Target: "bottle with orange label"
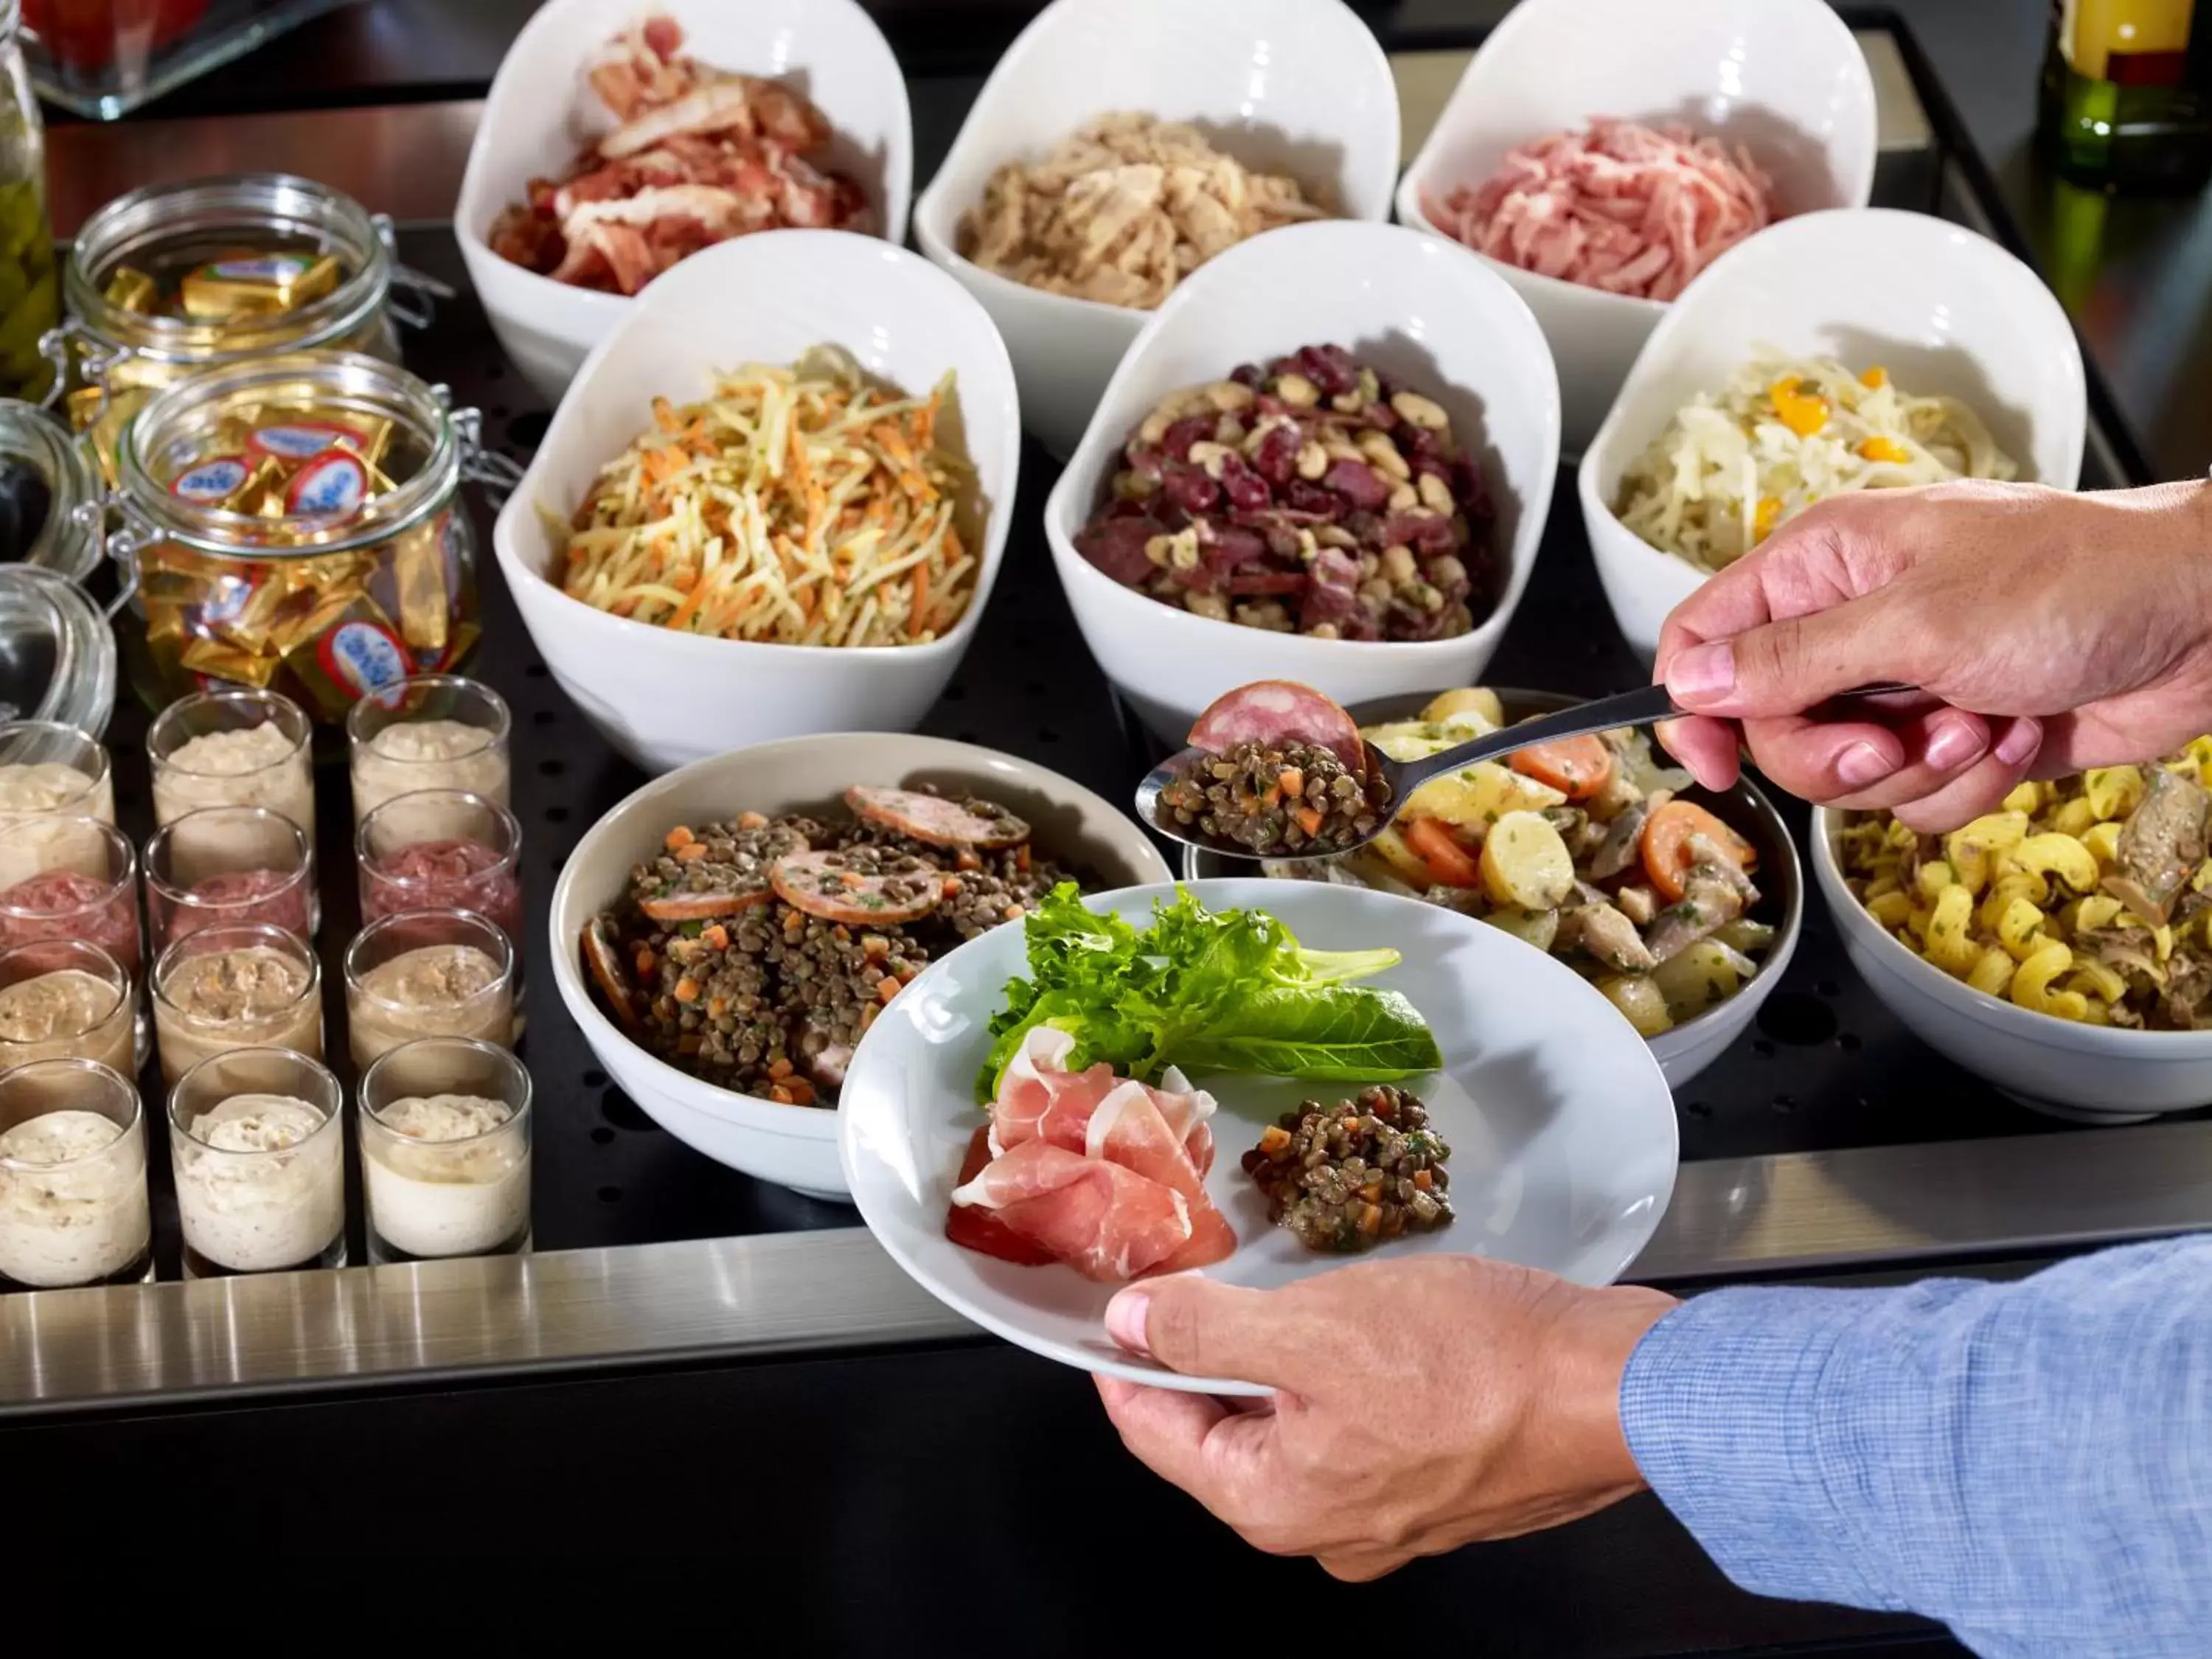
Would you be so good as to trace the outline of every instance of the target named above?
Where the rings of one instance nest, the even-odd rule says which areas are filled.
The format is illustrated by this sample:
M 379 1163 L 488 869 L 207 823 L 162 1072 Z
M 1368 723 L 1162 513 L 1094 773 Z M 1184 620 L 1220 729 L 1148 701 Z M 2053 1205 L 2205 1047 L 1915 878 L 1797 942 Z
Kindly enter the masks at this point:
M 2044 153 L 2058 172 L 2078 184 L 2126 191 L 2194 190 L 2212 177 L 2212 17 L 2191 0 L 2051 0 L 2051 32 L 2042 76 L 2039 132 Z

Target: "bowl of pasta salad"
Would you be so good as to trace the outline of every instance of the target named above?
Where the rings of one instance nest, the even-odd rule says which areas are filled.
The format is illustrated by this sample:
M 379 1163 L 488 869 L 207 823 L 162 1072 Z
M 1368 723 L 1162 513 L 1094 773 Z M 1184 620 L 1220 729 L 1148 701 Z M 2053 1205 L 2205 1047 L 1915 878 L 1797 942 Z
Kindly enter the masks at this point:
M 2172 757 L 2022 785 L 1995 811 L 1943 836 L 1917 835 L 1886 813 L 1820 810 L 1815 817 L 1814 868 L 1853 963 L 1890 1010 L 1933 1048 L 2031 1106 L 2069 1117 L 2118 1123 L 2212 1103 L 2212 738 L 2202 738 Z
M 1802 877 L 1793 842 L 1776 810 L 1748 781 L 1722 793 L 1704 791 L 1654 747 L 1648 732 L 1624 730 L 1536 747 L 1424 784 L 1373 842 L 1344 856 L 1262 860 L 1268 877 L 1364 886 L 1468 913 L 1560 959 L 1590 980 L 1648 1042 L 1671 1088 L 1680 1089 L 1747 1029 L 1793 957 L 1801 929 Z M 1348 709 L 1370 742 L 1397 759 L 1414 759 L 1577 702 L 1559 693 L 1478 687 L 1364 701 Z M 1186 847 L 1182 873 L 1192 879 L 1250 872 L 1250 864 Z

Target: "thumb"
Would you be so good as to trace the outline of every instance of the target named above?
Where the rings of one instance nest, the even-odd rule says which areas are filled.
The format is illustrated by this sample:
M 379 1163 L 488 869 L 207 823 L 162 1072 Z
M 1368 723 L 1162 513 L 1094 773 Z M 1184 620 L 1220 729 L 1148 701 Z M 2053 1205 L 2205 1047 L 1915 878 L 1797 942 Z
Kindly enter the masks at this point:
M 1109 1304 L 1104 1319 L 1109 1334 L 1122 1346 L 1182 1374 L 1219 1377 L 1269 1385 L 1289 1384 L 1297 1346 L 1276 1297 L 1271 1292 L 1226 1285 L 1193 1273 L 1143 1282 L 1119 1291 Z
M 1897 626 L 1885 593 L 1846 601 L 1831 608 L 1751 627 L 1734 636 L 1684 647 L 1666 665 L 1665 684 L 1677 704 L 1697 714 L 1730 718 L 1776 718 L 1800 714 L 1856 686 L 1886 681 L 1917 682 L 1920 678 L 1910 649 L 1911 630 Z

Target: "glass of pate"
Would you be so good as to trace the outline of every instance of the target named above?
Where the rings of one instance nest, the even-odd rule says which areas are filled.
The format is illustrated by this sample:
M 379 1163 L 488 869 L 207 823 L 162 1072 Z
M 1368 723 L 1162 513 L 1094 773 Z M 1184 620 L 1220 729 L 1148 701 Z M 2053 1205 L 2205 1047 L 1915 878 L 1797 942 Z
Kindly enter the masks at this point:
M 510 811 L 470 791 L 429 790 L 397 797 L 377 806 L 362 819 L 355 837 L 362 914 L 365 921 L 406 910 L 450 908 L 472 910 L 507 931 L 511 941 L 521 937 L 520 827 Z
M 287 1048 L 240 1048 L 214 1054 L 187 1071 L 171 1091 L 168 1107 L 173 1170 L 187 1279 L 343 1265 L 346 1258 L 343 1093 L 337 1079 L 315 1060 Z
M 241 1048 L 278 1048 L 319 1060 L 324 1048 L 319 963 L 310 946 L 297 933 L 264 923 L 241 923 L 204 928 L 174 939 L 156 961 L 152 976 L 155 1030 L 165 1085 L 176 1085 L 189 1071 L 221 1054 Z
M 314 830 L 314 799 L 311 749 L 312 724 L 300 706 L 282 695 L 262 690 L 237 689 L 196 693 L 171 703 L 154 720 L 148 738 L 156 823 L 165 825 L 192 811 L 214 805 L 266 807 L 293 821 L 313 840 Z
M 0 1073 L 35 1061 L 64 1057 L 99 1062 L 129 1078 L 137 1073 L 136 1018 L 131 978 L 111 952 L 89 939 L 61 939 L 0 948 Z
M 359 1124 L 370 1257 L 373 1261 L 520 1253 L 531 1240 L 532 1085 L 526 1068 L 507 1050 L 470 1038 L 432 1036 L 392 1048 L 370 1066 L 362 1080 Z
M 507 1049 L 515 1041 L 514 951 L 503 929 L 471 911 L 444 909 L 397 912 L 370 922 L 349 944 L 343 961 L 350 1051 L 356 1066 L 365 1068 L 390 1049 L 416 1039 L 434 1036 L 470 1037 Z
M 380 805 L 396 797 L 427 790 L 466 791 L 503 807 L 510 805 L 509 710 L 499 694 L 483 684 L 456 676 L 430 675 L 412 677 L 388 690 L 370 694 L 355 703 L 347 719 L 353 808 L 356 825 Z
M 72 1057 L 38 1060 L 0 1073 L 0 1288 L 49 1288 L 145 1281 L 152 1277 L 151 1231 L 143 1121 L 137 1091 L 122 1073 L 93 1060 Z
M 70 859 L 69 848 L 56 848 L 51 843 L 72 833 L 64 821 L 85 817 L 111 826 L 116 819 L 111 762 L 104 745 L 76 726 L 60 721 L 19 720 L 0 723 L 0 890 L 13 885 Z
M 113 824 L 78 815 L 48 820 L 57 833 L 40 843 L 41 866 L 33 873 L 0 890 L 0 948 L 53 939 L 85 939 L 100 945 L 134 977 L 142 965 L 136 855 L 130 842 Z M 0 824 L 0 840 L 9 839 L 14 832 Z
M 264 922 L 301 934 L 312 933 L 319 920 L 313 849 L 305 831 L 289 818 L 266 807 L 209 807 L 189 812 L 159 828 L 147 842 L 143 862 L 151 949 L 157 956 L 176 939 L 207 927 L 238 923 Z

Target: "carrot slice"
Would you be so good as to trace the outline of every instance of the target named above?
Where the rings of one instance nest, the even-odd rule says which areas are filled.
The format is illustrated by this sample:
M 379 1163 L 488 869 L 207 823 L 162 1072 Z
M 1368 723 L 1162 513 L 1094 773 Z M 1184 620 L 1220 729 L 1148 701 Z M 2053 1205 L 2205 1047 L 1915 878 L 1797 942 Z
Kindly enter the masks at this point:
M 1507 758 L 1511 769 L 1556 788 L 1573 799 L 1587 799 L 1602 790 L 1612 776 L 1614 764 L 1612 750 L 1596 735 L 1583 735 L 1520 750 Z
M 1415 818 L 1401 826 L 1402 838 L 1439 884 L 1467 889 L 1481 885 L 1480 865 L 1476 856 L 1461 845 L 1441 819 Z
M 1754 849 L 1736 831 L 1705 808 L 1685 800 L 1669 800 L 1651 812 L 1644 827 L 1640 845 L 1644 866 L 1655 888 L 1670 902 L 1683 896 L 1686 877 L 1694 861 L 1689 845 L 1692 837 L 1702 836 L 1740 869 L 1749 869 L 1755 858 Z

